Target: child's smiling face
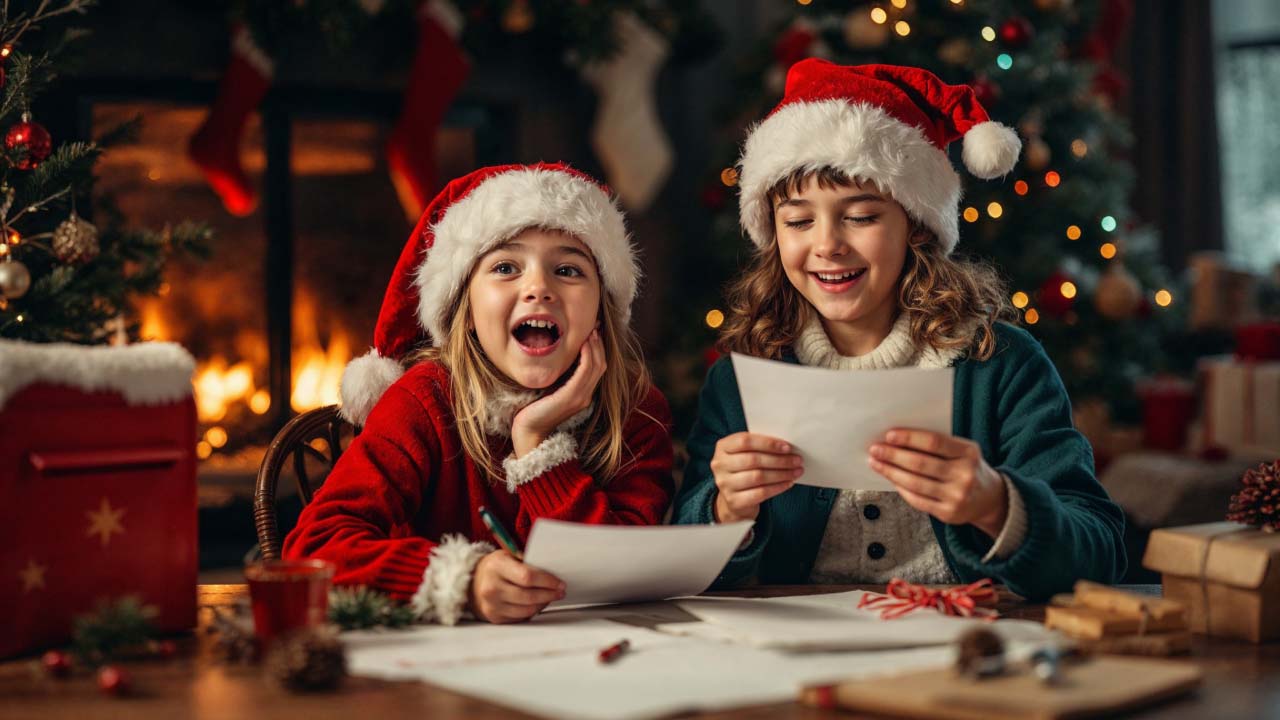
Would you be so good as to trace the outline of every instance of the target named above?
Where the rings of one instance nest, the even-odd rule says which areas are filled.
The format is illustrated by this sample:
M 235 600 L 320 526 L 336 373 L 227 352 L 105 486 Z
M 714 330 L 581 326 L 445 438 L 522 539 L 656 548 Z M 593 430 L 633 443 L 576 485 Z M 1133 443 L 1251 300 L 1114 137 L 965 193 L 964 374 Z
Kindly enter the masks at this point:
M 811 176 L 801 183 L 799 189 L 773 201 L 775 230 L 781 262 L 790 282 L 820 314 L 831 336 L 877 330 L 891 326 L 897 310 L 899 281 L 907 254 L 910 220 L 901 206 L 870 183 L 828 186 Z
M 468 287 L 472 327 L 485 354 L 498 370 L 522 387 L 541 390 L 554 384 L 572 365 L 597 322 L 601 301 L 601 280 L 589 248 L 577 238 L 561 232 L 530 228 L 478 259 Z

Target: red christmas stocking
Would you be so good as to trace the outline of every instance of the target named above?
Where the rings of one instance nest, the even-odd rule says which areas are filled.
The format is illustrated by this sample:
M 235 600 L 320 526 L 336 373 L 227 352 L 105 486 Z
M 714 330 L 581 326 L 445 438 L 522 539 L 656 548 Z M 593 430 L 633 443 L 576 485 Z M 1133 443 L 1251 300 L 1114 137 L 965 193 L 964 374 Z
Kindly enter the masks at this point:
M 252 212 L 257 202 L 256 193 L 245 175 L 240 162 L 240 142 L 246 120 L 263 99 L 270 85 L 274 68 L 273 62 L 254 42 L 247 28 L 238 25 L 233 29 L 230 62 L 220 82 L 218 94 L 208 116 L 189 142 L 188 154 L 199 167 L 227 210 L 234 215 L 245 216 Z
M 470 65 L 457 41 L 463 26 L 462 14 L 448 0 L 427 0 L 420 9 L 418 43 L 404 96 L 402 112 L 388 139 L 386 156 L 392 180 L 407 217 L 412 221 L 419 217 L 426 204 L 437 190 L 436 143 L 437 132 L 445 113 L 467 78 Z

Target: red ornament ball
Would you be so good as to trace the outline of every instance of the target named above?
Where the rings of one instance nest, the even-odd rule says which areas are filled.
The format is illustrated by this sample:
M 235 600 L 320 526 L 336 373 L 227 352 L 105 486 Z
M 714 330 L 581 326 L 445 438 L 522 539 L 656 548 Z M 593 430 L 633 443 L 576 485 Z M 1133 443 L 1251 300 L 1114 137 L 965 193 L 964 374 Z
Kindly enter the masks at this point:
M 1028 45 L 1034 35 L 1034 28 L 1026 18 L 1015 16 L 1002 23 L 998 31 L 998 36 L 1003 45 L 1012 49 L 1019 49 Z
M 970 85 L 974 92 L 975 96 L 979 103 L 985 106 L 994 104 L 999 98 L 1001 94 L 1001 88 L 984 75 L 976 78 Z
M 700 201 L 703 206 L 713 211 L 720 211 L 724 206 L 727 199 L 727 193 L 722 183 L 717 182 L 706 184 L 700 194 Z
M 50 650 L 43 654 L 41 661 L 44 668 L 51 676 L 60 678 L 69 675 L 72 667 L 72 662 L 70 656 L 65 652 L 54 650 Z
M 153 643 L 152 648 L 154 653 L 158 656 L 166 659 L 174 657 L 177 653 L 178 649 L 177 644 L 171 640 L 162 640 Z
M 791 66 L 810 55 L 811 49 L 817 38 L 815 33 L 803 27 L 793 27 L 782 34 L 776 42 L 773 48 L 773 54 L 776 61 L 785 70 L 789 70 Z
M 97 683 L 100 690 L 107 694 L 119 696 L 127 693 L 131 685 L 131 679 L 129 675 L 123 668 L 112 665 L 105 665 L 98 670 Z
M 7 149 L 22 155 L 15 165 L 19 169 L 26 170 L 35 168 L 48 157 L 52 149 L 52 139 L 49 133 L 44 127 L 37 123 L 29 121 L 22 121 L 11 127 L 5 135 L 5 144 Z
M 1062 272 L 1053 272 L 1041 286 L 1038 295 L 1038 307 L 1049 316 L 1062 317 L 1071 309 L 1075 301 L 1074 292 L 1070 298 L 1063 292 L 1063 284 L 1069 282 L 1074 284 L 1073 280 Z

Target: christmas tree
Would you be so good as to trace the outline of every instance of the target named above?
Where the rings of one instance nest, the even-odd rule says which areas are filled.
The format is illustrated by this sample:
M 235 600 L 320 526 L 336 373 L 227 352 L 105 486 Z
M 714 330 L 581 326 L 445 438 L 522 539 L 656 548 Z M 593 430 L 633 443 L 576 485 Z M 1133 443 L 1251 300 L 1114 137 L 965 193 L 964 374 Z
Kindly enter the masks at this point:
M 129 320 L 132 298 L 160 291 L 164 264 L 175 255 L 204 252 L 212 234 L 205 226 L 185 222 L 159 231 L 125 229 L 123 219 L 106 197 L 93 204 L 94 165 L 105 149 L 129 139 L 136 130 L 136 123 L 116 128 L 93 141 L 57 142 L 32 113 L 38 95 L 54 81 L 60 55 L 84 31 L 58 25 L 87 11 L 92 0 L 43 0 L 22 11 L 19 3 L 4 3 L 0 18 L 0 127 L 6 128 L 0 165 L 0 337 L 45 342 L 95 343 L 136 336 L 136 326 Z
M 691 384 L 669 376 L 714 359 L 715 328 L 723 321 L 721 287 L 746 260 L 748 244 L 738 227 L 734 164 L 747 125 L 764 117 L 780 98 L 787 69 L 800 59 L 816 55 L 843 64 L 881 63 L 924 67 L 951 84 L 970 84 L 994 119 L 1016 128 L 1025 146 L 1017 167 L 1003 180 L 981 181 L 965 173 L 959 254 L 990 259 L 1007 278 L 1024 327 L 1040 340 L 1056 364 L 1073 400 L 1102 399 L 1117 419 L 1133 422 L 1139 414 L 1133 386 L 1139 377 L 1165 368 L 1160 338 L 1181 325 L 1175 287 L 1157 260 L 1156 238 L 1132 217 L 1127 204 L 1133 173 L 1123 154 L 1130 140 L 1125 120 L 1114 111 L 1126 83 L 1109 59 L 1125 31 L 1127 6 L 1124 0 L 801 0 L 791 7 L 773 39 L 743 65 L 719 142 L 721 162 L 709 171 L 701 202 L 715 213 L 710 241 L 690 244 L 672 304 L 681 310 L 669 345 L 683 349 L 684 363 L 667 363 L 668 382 L 678 414 L 691 418 L 692 394 L 679 392 Z

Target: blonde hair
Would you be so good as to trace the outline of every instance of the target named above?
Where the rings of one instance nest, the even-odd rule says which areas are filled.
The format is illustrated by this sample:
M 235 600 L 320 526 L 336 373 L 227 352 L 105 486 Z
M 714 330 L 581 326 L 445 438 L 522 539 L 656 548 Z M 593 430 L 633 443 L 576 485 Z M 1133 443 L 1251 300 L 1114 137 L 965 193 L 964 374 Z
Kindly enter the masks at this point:
M 623 431 L 626 421 L 644 399 L 651 386 L 651 378 L 643 360 L 639 342 L 631 328 L 624 323 L 613 297 L 602 287 L 599 329 L 607 366 L 597 386 L 593 410 L 581 429 L 580 457 L 585 470 L 603 485 L 618 474 L 635 458 L 628 458 Z M 406 358 L 406 365 L 425 360 L 438 362 L 449 371 L 451 403 L 464 450 L 471 459 L 483 468 L 491 480 L 501 480 L 500 463 L 495 459 L 484 428 L 490 423 L 486 400 L 497 390 L 520 391 L 526 389 L 512 383 L 487 357 L 469 323 L 471 311 L 467 282 L 453 302 L 448 315 L 446 336 L 438 341 L 438 346 L 421 349 Z M 655 422 L 661 421 L 643 413 Z
M 916 348 L 931 347 L 940 350 L 967 348 L 972 358 L 988 360 L 996 350 L 995 321 L 1014 321 L 1018 317 L 1007 297 L 1005 282 L 991 264 L 954 258 L 946 253 L 933 232 L 912 218 L 908 250 L 898 288 L 900 311 L 908 316 L 910 337 Z M 775 233 L 766 246 L 757 248 L 746 271 L 730 284 L 727 291 L 729 311 L 718 342 L 718 349 L 778 360 L 786 349 L 793 345 L 815 310 L 789 280 L 781 261 Z M 776 201 L 796 193 L 812 178 L 823 188 L 847 187 L 857 184 L 839 171 L 828 167 L 813 171 L 797 170 L 773 186 L 766 195 L 771 209 Z

